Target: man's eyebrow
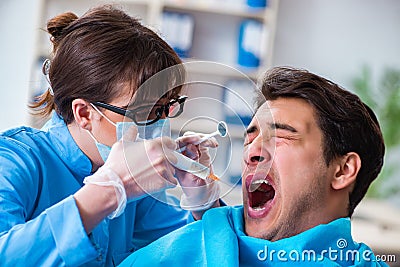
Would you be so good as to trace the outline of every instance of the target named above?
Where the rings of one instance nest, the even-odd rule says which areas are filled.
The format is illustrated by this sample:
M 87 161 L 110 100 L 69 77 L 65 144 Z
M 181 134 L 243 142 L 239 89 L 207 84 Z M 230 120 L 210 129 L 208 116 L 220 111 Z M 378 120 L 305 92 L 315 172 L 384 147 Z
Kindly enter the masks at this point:
M 287 124 L 277 123 L 271 123 L 270 126 L 271 129 L 278 129 L 287 130 L 291 132 L 296 133 L 298 132 L 295 128 Z

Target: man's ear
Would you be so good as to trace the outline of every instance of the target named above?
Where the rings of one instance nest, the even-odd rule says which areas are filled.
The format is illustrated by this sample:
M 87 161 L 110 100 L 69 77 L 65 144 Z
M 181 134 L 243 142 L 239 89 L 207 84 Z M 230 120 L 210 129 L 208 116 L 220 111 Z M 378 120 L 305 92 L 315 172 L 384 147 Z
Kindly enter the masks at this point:
M 92 129 L 92 123 L 94 119 L 98 119 L 97 117 L 97 113 L 90 104 L 86 101 L 82 99 L 74 99 L 72 102 L 72 108 L 75 121 L 82 129 L 85 129 L 91 131 Z
M 350 186 L 355 182 L 358 173 L 361 167 L 361 160 L 358 154 L 354 152 L 350 152 L 345 155 L 339 158 L 338 159 L 337 166 L 334 177 L 331 183 L 332 188 L 336 190 L 340 190 Z

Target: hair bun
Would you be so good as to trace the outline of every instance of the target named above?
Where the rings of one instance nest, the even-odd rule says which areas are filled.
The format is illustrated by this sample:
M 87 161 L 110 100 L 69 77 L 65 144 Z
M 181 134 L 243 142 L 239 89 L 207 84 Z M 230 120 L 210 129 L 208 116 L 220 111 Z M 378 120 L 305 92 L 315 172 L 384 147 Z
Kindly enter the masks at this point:
M 56 16 L 48 21 L 47 24 L 47 30 L 51 37 L 50 39 L 54 46 L 55 51 L 59 43 L 63 36 L 63 32 L 65 28 L 69 26 L 72 22 L 79 18 L 78 17 L 78 16 L 71 12 L 67 12 Z

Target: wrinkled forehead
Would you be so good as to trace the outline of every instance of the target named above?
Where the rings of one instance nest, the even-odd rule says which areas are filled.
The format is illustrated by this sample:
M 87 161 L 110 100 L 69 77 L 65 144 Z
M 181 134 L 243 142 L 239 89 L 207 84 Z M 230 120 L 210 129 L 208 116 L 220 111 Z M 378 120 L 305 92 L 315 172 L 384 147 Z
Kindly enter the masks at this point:
M 259 107 L 254 117 L 254 123 L 257 123 L 259 128 L 263 128 L 273 124 L 275 128 L 282 128 L 281 126 L 285 126 L 284 128 L 289 128 L 296 129 L 296 132 L 305 134 L 321 132 L 321 130 L 319 126 L 316 113 L 314 107 L 305 100 L 297 98 L 277 98 L 279 99 L 268 101 Z

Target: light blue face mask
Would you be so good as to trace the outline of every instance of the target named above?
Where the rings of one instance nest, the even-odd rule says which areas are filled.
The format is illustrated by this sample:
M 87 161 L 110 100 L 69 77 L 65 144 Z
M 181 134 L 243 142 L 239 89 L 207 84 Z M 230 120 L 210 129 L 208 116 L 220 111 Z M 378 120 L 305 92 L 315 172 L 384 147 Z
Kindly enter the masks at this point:
M 97 141 L 95 141 L 96 146 L 100 155 L 104 162 L 106 161 L 110 153 L 111 149 L 112 148 L 104 144 L 100 143 Z
M 133 122 L 119 122 L 116 124 L 117 130 L 117 139 L 120 140 L 125 132 L 131 127 L 134 126 L 137 128 L 138 132 L 138 137 L 135 141 L 155 139 L 159 137 L 166 136 L 171 137 L 171 130 L 170 123 L 169 119 L 161 119 L 156 122 L 150 125 L 142 126 L 138 126 Z
M 99 113 L 102 116 L 113 125 L 116 126 L 116 132 L 117 140 L 120 140 L 125 132 L 131 127 L 134 126 L 138 129 L 138 136 L 135 140 L 137 141 L 154 139 L 162 136 L 166 136 L 171 137 L 171 132 L 170 123 L 169 119 L 161 119 L 154 123 L 150 125 L 142 126 L 138 126 L 133 122 L 120 122 L 114 123 L 93 105 L 92 105 Z M 90 135 L 94 140 L 100 155 L 104 162 L 106 161 L 111 151 L 111 147 L 101 143 L 99 143 L 90 131 L 88 131 Z

